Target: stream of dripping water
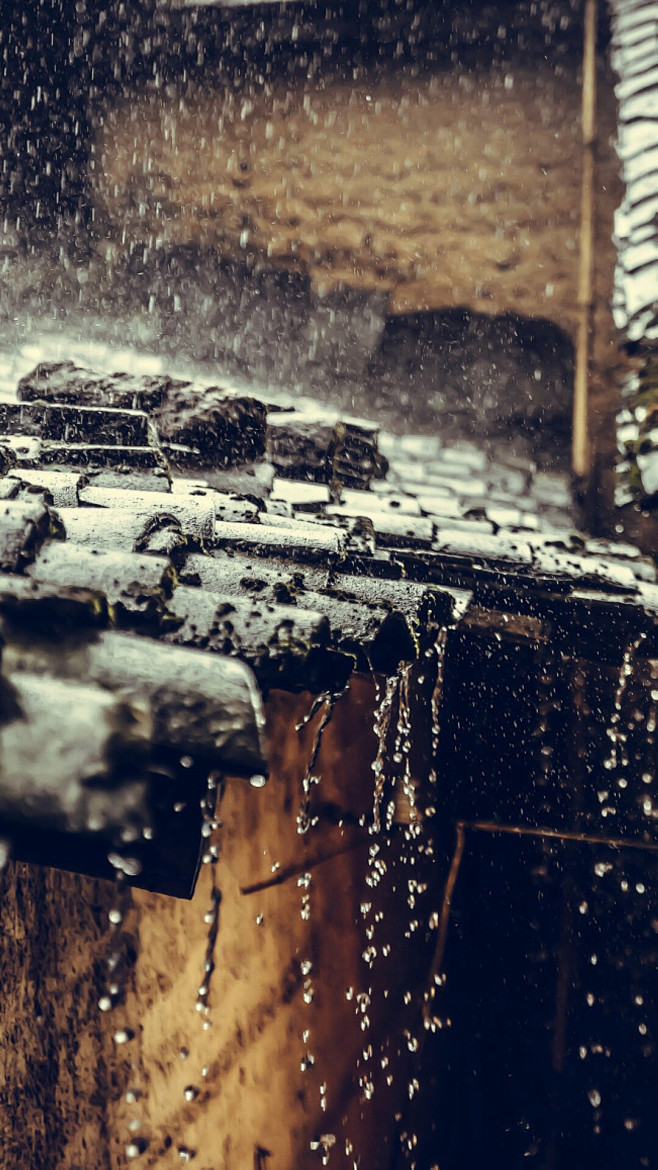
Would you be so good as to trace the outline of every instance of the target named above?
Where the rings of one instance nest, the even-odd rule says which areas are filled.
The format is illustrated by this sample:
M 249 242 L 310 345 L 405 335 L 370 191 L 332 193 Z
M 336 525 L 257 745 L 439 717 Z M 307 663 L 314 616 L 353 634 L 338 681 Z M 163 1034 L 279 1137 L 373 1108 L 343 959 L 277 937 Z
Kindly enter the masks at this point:
M 643 786 L 642 807 L 645 816 L 657 817 L 658 813 L 656 809 L 653 787 L 656 776 L 656 751 L 655 738 L 658 716 L 658 663 L 652 661 L 650 666 L 651 700 L 645 730 L 645 750 L 641 778 Z
M 148 841 L 153 837 L 152 829 L 146 825 L 140 831 L 133 825 L 123 831 L 117 848 L 108 852 L 107 859 L 114 872 L 114 892 L 108 918 L 110 927 L 106 963 L 106 985 L 98 1000 L 99 1011 L 109 1014 L 125 1007 L 128 989 L 129 943 L 125 930 L 126 918 L 132 906 L 132 899 L 128 879 L 141 873 L 142 865 L 138 858 L 127 854 L 125 850 L 141 836 Z M 133 1108 L 144 1094 L 139 1086 L 139 1061 L 131 1057 L 130 1043 L 135 1040 L 135 1033 L 124 1014 L 123 1023 L 117 1020 L 112 1036 L 117 1056 L 126 1059 L 130 1070 L 129 1085 L 125 1092 L 124 1103 Z M 148 1138 L 141 1133 L 142 1121 L 138 1115 L 128 1118 L 125 1151 L 126 1159 L 133 1160 L 145 1153 L 149 1144 Z M 135 931 L 135 945 L 139 933 Z
M 407 665 L 401 668 L 398 692 L 398 715 L 393 752 L 393 764 L 402 770 L 396 781 L 393 801 L 387 810 L 387 829 L 394 822 L 405 825 L 405 836 L 407 840 L 416 835 L 419 827 L 416 781 L 412 776 L 411 768 L 412 732 L 411 666 Z
M 311 809 L 313 788 L 320 784 L 320 778 L 315 772 L 322 744 L 323 734 L 332 717 L 336 706 L 345 691 L 327 692 L 315 697 L 308 712 L 296 726 L 298 733 L 311 722 L 318 712 L 322 711 L 321 717 L 318 721 L 302 782 L 302 795 L 296 823 L 298 834 L 305 835 L 309 829 L 317 824 L 317 818 L 312 816 Z
M 386 781 L 386 774 L 385 765 L 387 741 L 393 707 L 395 703 L 400 683 L 400 676 L 396 675 L 387 678 L 376 703 L 373 727 L 374 733 L 377 743 L 377 750 L 374 762 L 371 766 L 374 774 L 373 809 L 371 832 L 378 835 L 382 829 L 381 808 Z
M 426 831 L 422 797 L 427 795 L 427 815 L 433 816 L 434 789 L 438 779 L 438 760 L 447 632 L 444 628 L 437 633 L 436 642 L 425 653 L 427 671 L 435 664 L 434 678 L 426 680 L 423 666 L 402 665 L 397 674 L 385 680 L 375 696 L 374 729 L 377 746 L 373 768 L 374 778 L 371 842 L 365 879 L 368 890 L 361 904 L 365 940 L 362 958 L 367 974 L 360 992 L 348 987 L 346 997 L 353 1002 L 363 1041 L 356 1067 L 363 1105 L 372 1102 L 380 1091 L 396 1093 L 396 1081 L 408 1103 L 413 1101 L 420 1089 L 418 1067 L 425 1029 L 435 1021 L 426 1021 L 418 1010 L 411 959 L 415 947 L 423 944 L 425 932 L 439 928 L 439 913 L 428 910 L 429 890 L 425 869 L 434 856 L 433 843 Z M 417 1135 L 413 1126 L 400 1122 L 397 1137 L 405 1163 L 414 1166 Z M 354 1167 L 359 1165 L 359 1154 L 352 1141 L 344 1149 Z M 408 969 L 408 979 L 400 980 L 398 971 L 390 964 L 398 956 L 401 970 Z M 428 791 L 421 794 L 418 784 L 426 780 Z M 447 913 L 442 928 L 447 931 Z
M 437 637 L 434 648 L 436 663 L 435 679 L 430 702 L 431 732 L 431 753 L 429 774 L 428 778 L 431 785 L 437 785 L 437 766 L 440 736 L 440 716 L 443 693 L 446 649 L 448 632 L 446 627 L 442 627 Z
M 195 1008 L 203 1017 L 202 1028 L 207 1031 L 212 1025 L 210 995 L 212 977 L 215 967 L 215 955 L 222 896 L 218 881 L 219 844 L 213 838 L 222 825 L 215 812 L 221 803 L 223 788 L 223 778 L 219 773 L 211 772 L 207 779 L 207 791 L 201 800 L 202 820 L 202 837 L 205 845 L 202 857 L 202 865 L 209 866 L 211 879 L 210 904 L 204 915 L 204 922 L 208 928 L 202 980 L 197 992 Z
M 314 698 L 307 713 L 296 725 L 296 731 L 301 732 L 321 712 L 314 734 L 302 781 L 301 801 L 296 820 L 297 834 L 304 836 L 318 824 L 318 818 L 312 815 L 312 802 L 313 790 L 321 781 L 316 769 L 322 745 L 323 734 L 331 719 L 344 690 L 336 692 L 326 692 Z M 315 997 L 313 970 L 313 959 L 306 955 L 299 960 L 299 967 L 302 984 L 302 1002 L 310 1010 Z M 309 869 L 304 869 L 297 878 L 297 886 L 301 893 L 300 916 L 302 921 L 307 924 L 311 921 L 311 893 L 313 885 L 313 876 Z M 299 1068 L 304 1075 L 315 1069 L 316 1057 L 312 1050 L 310 1021 L 306 1023 L 301 1032 L 302 1054 Z M 309 1149 L 318 1154 L 322 1165 L 327 1166 L 330 1152 L 335 1144 L 335 1135 L 326 1133 L 310 1141 Z M 322 1080 L 319 1087 L 319 1102 L 321 1111 L 326 1113 L 328 1086 L 326 1080 Z
M 206 946 L 201 981 L 197 990 L 195 1009 L 202 1019 L 202 1029 L 207 1032 L 212 1026 L 211 993 L 211 982 L 216 963 L 216 948 L 220 919 L 220 912 L 222 896 L 218 881 L 218 867 L 220 852 L 217 834 L 221 827 L 218 811 L 223 796 L 224 778 L 220 772 L 210 772 L 206 781 L 206 791 L 200 801 L 202 820 L 202 865 L 210 870 L 210 903 L 204 914 L 204 923 L 207 927 Z M 201 1099 L 201 1090 L 198 1084 L 189 1082 L 183 1090 L 184 1099 L 189 1105 Z M 196 1158 L 197 1150 L 182 1142 L 177 1148 L 178 1160 L 188 1164 Z M 187 1046 L 179 1050 L 180 1060 L 187 1060 L 191 1053 Z M 208 1076 L 209 1070 L 208 1064 L 199 1069 L 201 1081 Z
M 108 859 L 115 869 L 114 895 L 108 915 L 110 930 L 106 963 L 107 971 L 107 984 L 97 1003 L 102 1013 L 113 1013 L 123 1007 L 126 1001 L 128 978 L 127 941 L 124 935 L 126 918 L 131 906 L 131 892 L 126 880 L 129 875 L 135 876 L 140 871 L 130 859 L 122 858 L 119 853 L 110 853 Z M 124 1099 L 128 1106 L 134 1107 L 144 1094 L 139 1086 L 138 1062 L 130 1057 L 130 1049 L 125 1049 L 135 1038 L 135 1032 L 124 1017 L 123 1023 L 117 1020 L 112 1036 L 118 1057 L 126 1055 L 130 1068 L 130 1080 Z M 126 1159 L 133 1160 L 145 1153 L 149 1144 L 148 1139 L 141 1133 L 142 1123 L 139 1116 L 135 1115 L 128 1118 L 125 1151 Z
M 604 768 L 609 771 L 615 770 L 620 762 L 624 767 L 628 762 L 623 748 L 628 737 L 621 727 L 621 716 L 623 700 L 628 684 L 633 672 L 633 668 L 637 652 L 647 637 L 646 632 L 642 632 L 633 641 L 629 643 L 624 652 L 614 699 L 614 705 L 607 734 L 611 742 L 610 752 L 604 761 Z M 620 759 L 620 749 L 622 754 Z

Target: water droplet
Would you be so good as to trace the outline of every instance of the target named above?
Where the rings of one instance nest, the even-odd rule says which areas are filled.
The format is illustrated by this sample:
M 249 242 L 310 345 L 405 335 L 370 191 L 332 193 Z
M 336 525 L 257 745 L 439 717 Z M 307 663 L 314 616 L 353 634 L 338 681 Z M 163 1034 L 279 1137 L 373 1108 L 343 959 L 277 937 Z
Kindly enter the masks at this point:
M 142 863 L 136 858 L 126 857 L 114 852 L 108 853 L 108 862 L 117 870 L 128 876 L 138 876 L 142 870 Z
M 140 1138 L 132 1140 L 126 1148 L 125 1152 L 128 1159 L 134 1159 L 142 1155 L 146 1150 L 148 1146 L 146 1139 Z
M 597 877 L 601 877 L 610 872 L 613 868 L 612 864 L 600 862 L 594 865 L 594 871 Z

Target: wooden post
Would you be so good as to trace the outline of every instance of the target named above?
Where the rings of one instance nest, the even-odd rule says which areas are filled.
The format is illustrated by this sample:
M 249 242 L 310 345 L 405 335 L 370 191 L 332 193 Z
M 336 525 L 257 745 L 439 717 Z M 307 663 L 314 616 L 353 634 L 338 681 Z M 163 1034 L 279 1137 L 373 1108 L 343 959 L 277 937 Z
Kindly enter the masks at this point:
M 578 285 L 578 323 L 575 365 L 572 435 L 572 469 L 577 481 L 582 481 L 590 474 L 591 456 L 588 431 L 588 395 L 593 288 L 594 176 L 594 152 L 596 109 L 596 41 L 598 6 L 597 0 L 586 0 L 584 27 L 582 110 L 583 165 L 581 195 L 579 280 Z

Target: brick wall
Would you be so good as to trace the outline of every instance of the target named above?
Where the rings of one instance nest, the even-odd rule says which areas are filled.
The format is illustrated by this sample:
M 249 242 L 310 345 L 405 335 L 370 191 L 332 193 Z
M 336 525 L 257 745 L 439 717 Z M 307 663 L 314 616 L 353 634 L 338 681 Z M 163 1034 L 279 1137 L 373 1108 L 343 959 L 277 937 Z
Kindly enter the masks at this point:
M 95 150 L 93 187 L 99 215 L 107 214 L 114 246 L 195 244 L 218 250 L 224 256 L 307 272 L 318 293 L 343 284 L 385 291 L 393 314 L 466 305 L 481 312 L 545 316 L 572 332 L 576 313 L 580 187 L 580 89 L 577 56 L 564 58 L 559 66 L 538 56 L 469 69 L 438 66 L 415 77 L 413 67 L 387 68 L 356 82 L 340 80 L 282 83 L 244 89 L 209 85 L 202 91 L 143 97 L 107 110 Z M 608 83 L 601 94 L 601 194 L 611 228 L 617 167 L 608 144 L 614 129 L 613 95 Z

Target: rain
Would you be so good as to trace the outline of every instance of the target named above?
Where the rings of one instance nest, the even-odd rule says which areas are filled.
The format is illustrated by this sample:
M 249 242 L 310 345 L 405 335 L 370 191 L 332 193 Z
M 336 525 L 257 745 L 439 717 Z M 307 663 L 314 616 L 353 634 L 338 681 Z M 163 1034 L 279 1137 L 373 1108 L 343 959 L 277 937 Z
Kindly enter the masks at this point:
M 4 984 L 0 1141 L 6 1170 L 197 1166 L 206 1170 L 464 1170 L 481 1166 L 629 1170 L 658 1166 L 655 1090 L 657 979 L 658 474 L 657 5 L 650 0 L 435 0 L 5 0 L 0 15 L 0 857 Z

